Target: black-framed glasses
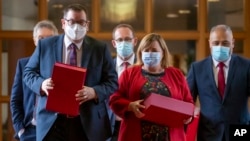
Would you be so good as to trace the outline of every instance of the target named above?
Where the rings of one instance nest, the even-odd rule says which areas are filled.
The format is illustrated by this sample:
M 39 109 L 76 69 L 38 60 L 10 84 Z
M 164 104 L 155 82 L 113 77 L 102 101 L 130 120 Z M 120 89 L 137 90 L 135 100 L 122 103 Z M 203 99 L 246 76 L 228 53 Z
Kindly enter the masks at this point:
M 123 38 L 119 38 L 114 40 L 117 42 L 124 42 L 122 41 L 128 42 L 132 42 L 133 38 L 127 37 Z
M 73 25 L 77 23 L 78 24 L 84 26 L 89 25 L 87 24 L 91 21 L 85 20 L 81 20 L 77 21 L 70 19 L 65 19 L 64 18 L 65 22 L 66 20 L 69 25 Z

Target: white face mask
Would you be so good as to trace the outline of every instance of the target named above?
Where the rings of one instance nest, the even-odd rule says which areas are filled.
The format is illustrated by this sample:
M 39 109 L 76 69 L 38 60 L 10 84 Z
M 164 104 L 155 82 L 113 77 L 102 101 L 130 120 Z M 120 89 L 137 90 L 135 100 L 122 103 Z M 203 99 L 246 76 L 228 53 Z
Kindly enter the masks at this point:
M 70 26 L 68 25 L 65 26 L 65 34 L 72 40 L 77 40 L 84 39 L 82 38 L 86 35 L 87 31 L 87 28 L 78 24 L 74 24 Z

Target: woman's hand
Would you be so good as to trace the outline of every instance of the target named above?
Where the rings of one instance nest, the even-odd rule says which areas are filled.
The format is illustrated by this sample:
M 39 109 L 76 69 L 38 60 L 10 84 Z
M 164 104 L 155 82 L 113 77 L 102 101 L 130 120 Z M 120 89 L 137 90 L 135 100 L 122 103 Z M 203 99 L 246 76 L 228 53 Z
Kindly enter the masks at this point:
M 145 114 L 141 112 L 140 108 L 141 109 L 144 109 L 146 107 L 140 103 L 144 101 L 142 100 L 136 100 L 138 101 L 130 102 L 130 103 L 128 107 L 128 111 L 130 111 L 134 112 L 135 116 L 138 118 L 143 118 L 141 117 L 145 116 Z
M 183 121 L 184 124 L 188 124 L 192 121 L 193 117 L 191 117 Z

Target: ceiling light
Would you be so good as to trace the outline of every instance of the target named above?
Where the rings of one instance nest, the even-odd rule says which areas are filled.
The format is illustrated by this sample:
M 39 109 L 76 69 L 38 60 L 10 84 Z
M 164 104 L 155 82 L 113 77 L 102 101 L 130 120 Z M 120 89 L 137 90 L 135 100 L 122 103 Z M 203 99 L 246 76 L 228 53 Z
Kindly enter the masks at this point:
M 178 16 L 179 15 L 174 13 L 170 13 L 165 16 L 168 18 L 177 18 Z
M 189 10 L 183 10 L 185 9 L 177 11 L 180 13 L 178 14 L 190 14 L 192 12 Z
M 219 2 L 221 0 L 208 0 L 208 2 Z
M 52 7 L 55 8 L 63 8 L 63 5 L 61 4 L 53 4 Z

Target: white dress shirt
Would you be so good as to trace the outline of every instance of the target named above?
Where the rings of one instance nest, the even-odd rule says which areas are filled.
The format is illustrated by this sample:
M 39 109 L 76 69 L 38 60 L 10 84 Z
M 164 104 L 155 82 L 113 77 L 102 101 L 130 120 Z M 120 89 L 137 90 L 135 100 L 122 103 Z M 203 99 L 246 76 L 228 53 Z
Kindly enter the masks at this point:
M 217 87 L 218 85 L 218 79 L 219 65 L 218 67 L 219 62 L 214 59 L 213 60 L 213 66 L 214 78 L 216 85 Z M 231 56 L 229 59 L 224 62 L 222 63 L 224 63 L 224 67 L 222 68 L 224 68 L 224 72 L 225 84 L 227 83 L 228 72 L 229 70 L 229 65 L 231 58 Z

